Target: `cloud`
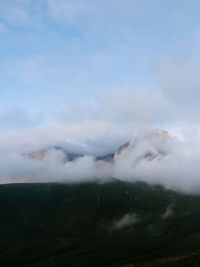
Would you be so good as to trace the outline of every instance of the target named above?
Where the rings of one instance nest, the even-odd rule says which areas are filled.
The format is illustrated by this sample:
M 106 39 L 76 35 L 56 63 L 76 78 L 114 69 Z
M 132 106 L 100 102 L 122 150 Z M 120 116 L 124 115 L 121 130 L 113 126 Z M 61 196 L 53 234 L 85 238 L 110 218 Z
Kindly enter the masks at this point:
M 158 135 L 150 132 L 148 132 L 143 135 L 139 135 L 131 144 L 129 148 L 119 155 L 116 156 L 116 163 L 114 167 L 114 172 L 113 176 L 121 180 L 130 181 L 130 182 L 143 181 L 153 185 L 158 184 L 163 185 L 165 188 L 184 192 L 188 192 L 198 193 L 198 189 L 200 185 L 200 180 L 199 173 L 200 169 L 199 164 L 200 159 L 199 156 L 199 150 L 196 144 L 191 141 L 181 141 L 176 138 L 170 138 L 162 135 Z
M 14 182 L 18 183 L 23 182 L 57 182 L 72 183 L 88 181 L 96 181 L 97 179 L 102 182 L 109 177 L 110 172 L 109 170 L 109 166 L 107 166 L 101 161 L 97 162 L 92 156 L 86 156 L 79 158 L 72 162 L 62 163 L 65 156 L 61 151 L 55 150 L 52 149 L 45 157 L 42 161 L 31 159 L 21 155 L 15 152 L 7 150 L 1 150 L 1 154 L 5 156 L 1 159 L 0 175 L 1 179 L 1 183 L 7 183 Z
M 28 20 L 28 12 L 27 7 L 29 3 L 29 1 L 19 0 L 17 1 L 15 0 L 11 2 L 5 1 L 7 0 L 2 0 L 0 3 L 0 18 L 3 19 L 8 22 L 27 22 Z
M 147 129 L 152 129 L 156 127 L 165 127 L 173 132 L 173 130 L 181 136 L 194 139 L 194 134 L 197 130 L 199 126 L 198 120 L 190 103 L 182 101 L 182 113 L 178 103 L 179 99 L 156 88 L 150 90 L 136 86 L 125 85 L 121 85 L 110 90 L 106 93 L 99 94 L 98 98 L 91 103 L 88 101 L 80 103 L 77 101 L 61 108 L 54 103 L 55 110 L 51 112 L 30 112 L 25 109 L 13 108 L 0 112 L 0 119 L 4 134 L 1 132 L 0 144 L 8 146 L 22 152 L 26 150 L 32 151 L 59 145 L 64 147 L 73 145 L 77 152 L 80 148 L 80 153 L 85 153 L 101 155 L 115 151 L 117 147 L 128 141 L 139 131 Z M 8 129 L 5 135 L 5 125 Z M 198 142 L 198 134 L 196 134 L 196 138 Z
M 12 108 L 5 110 L 0 111 L 0 123 L 1 135 L 3 132 L 10 131 L 8 132 L 15 130 L 21 130 L 28 127 L 32 127 L 40 124 L 43 116 L 38 112 L 33 112 L 29 113 L 28 111 L 15 107 L 16 108 Z
M 177 138 L 157 130 L 155 131 L 145 131 L 135 136 L 130 143 L 128 147 L 119 154 L 117 153 L 114 158 L 114 163 L 98 160 L 93 156 L 86 155 L 73 161 L 68 161 L 64 163 L 63 159 L 65 156 L 62 151 L 55 149 L 51 149 L 46 155 L 44 159 L 40 161 L 28 158 L 21 153 L 5 146 L 1 148 L 0 152 L 2 156 L 1 160 L 0 171 L 1 183 L 16 182 L 58 182 L 71 183 L 88 181 L 103 182 L 110 181 L 111 177 L 122 181 L 126 181 L 134 183 L 140 181 L 153 185 L 161 185 L 167 189 L 176 190 L 181 192 L 199 194 L 200 179 L 199 175 L 200 171 L 200 160 L 199 156 L 200 152 L 198 146 L 190 141 L 181 141 Z
M 65 0 L 61 0 L 58 2 L 54 0 L 48 0 L 46 1 L 50 11 L 55 18 L 63 20 L 67 20 L 71 22 L 78 16 L 83 12 L 88 9 L 88 5 L 89 1 L 83 1 L 75 0 L 77 1 Z
M 176 57 L 172 60 L 164 61 L 161 65 L 159 73 L 160 83 L 160 87 L 164 98 L 169 102 L 169 106 L 176 117 L 178 116 L 186 119 L 193 118 L 197 111 L 199 114 L 198 99 L 200 96 L 199 88 L 200 86 L 200 80 L 198 72 L 200 65 L 200 61 L 197 57 L 195 60 L 191 56 L 189 57 L 185 56 L 180 58 Z
M 8 147 L 22 153 L 27 152 L 36 151 L 45 148 L 54 146 L 71 147 L 74 152 L 85 153 L 100 155 L 106 154 L 114 151 L 122 143 L 128 140 L 130 136 L 129 128 L 127 131 L 126 135 L 122 128 L 121 129 L 123 132 L 123 137 L 118 131 L 119 127 L 108 122 L 100 121 L 95 121 L 87 122 L 82 123 L 77 123 L 66 125 L 57 126 L 37 127 L 27 127 L 27 129 L 22 129 L 5 134 L 0 138 L 0 147 Z M 116 127 L 116 132 L 112 130 Z
M 102 102 L 98 111 L 99 111 L 100 116 L 106 120 L 121 122 L 121 123 L 126 122 L 131 122 L 137 124 L 145 124 L 147 125 L 155 123 L 162 115 L 165 108 L 167 104 L 163 96 L 159 91 L 155 89 L 149 90 L 145 88 L 142 88 L 138 86 L 133 86 L 121 85 L 114 89 L 109 91 L 109 93 L 105 94 L 103 98 L 102 97 Z
M 164 220 L 169 218 L 172 217 L 173 214 L 172 205 L 169 205 L 166 210 L 164 214 L 162 214 L 161 218 Z
M 134 213 L 130 214 L 132 213 L 128 213 L 124 215 L 119 219 L 114 222 L 112 226 L 112 229 L 119 230 L 123 229 L 123 228 L 131 226 L 138 222 L 139 218 L 137 214 Z
M 50 70 L 52 69 L 45 67 L 47 66 L 49 62 L 49 58 L 46 56 L 37 54 L 35 55 L 28 56 L 22 57 L 18 57 L 10 59 L 5 60 L 5 61 L 2 65 L 3 73 L 11 77 L 17 78 L 26 84 L 41 83 L 45 83 L 45 79 L 53 75 L 53 71 Z M 51 71 L 51 74 L 47 73 Z

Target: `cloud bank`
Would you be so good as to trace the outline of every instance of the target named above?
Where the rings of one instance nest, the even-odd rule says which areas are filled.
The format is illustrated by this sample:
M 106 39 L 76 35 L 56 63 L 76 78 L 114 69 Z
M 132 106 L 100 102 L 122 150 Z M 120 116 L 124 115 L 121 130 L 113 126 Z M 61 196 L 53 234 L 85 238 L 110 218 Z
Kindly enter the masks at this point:
M 200 150 L 195 144 L 187 141 L 179 140 L 177 137 L 171 136 L 166 132 L 158 130 L 142 132 L 136 135 L 131 141 L 128 146 L 121 151 L 121 153 L 117 152 L 112 161 L 97 160 L 94 156 L 88 155 L 79 157 L 72 161 L 64 161 L 66 155 L 61 150 L 55 149 L 50 149 L 40 161 L 29 157 L 18 152 L 3 148 L 1 150 L 1 160 L 0 171 L 1 183 L 19 182 L 54 182 L 73 183 L 91 181 L 103 183 L 115 179 L 123 181 L 127 181 L 132 183 L 140 181 L 153 185 L 159 184 L 163 186 L 167 189 L 177 190 L 181 192 L 198 194 L 200 186 Z

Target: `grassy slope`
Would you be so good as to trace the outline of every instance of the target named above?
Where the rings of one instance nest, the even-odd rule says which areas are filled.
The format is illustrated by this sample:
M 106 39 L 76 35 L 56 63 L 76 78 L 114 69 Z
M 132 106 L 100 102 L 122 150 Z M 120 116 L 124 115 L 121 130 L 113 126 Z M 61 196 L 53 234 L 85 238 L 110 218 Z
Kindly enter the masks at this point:
M 43 184 L 17 184 L 0 186 L 0 266 L 47 266 L 51 267 L 68 266 L 123 266 L 130 263 L 148 262 L 149 266 L 158 266 L 163 263 L 158 258 L 167 258 L 173 260 L 175 256 L 188 254 L 191 262 L 199 255 L 193 257 L 191 253 L 200 247 L 200 197 L 183 195 L 170 191 L 164 190 L 160 187 L 153 187 L 142 184 L 133 184 L 118 182 L 114 182 L 101 185 L 89 183 L 73 185 Z M 120 218 L 127 213 L 136 213 L 139 217 L 139 221 L 133 225 L 119 230 L 113 228 L 113 222 Z M 172 209 L 173 213 L 171 217 L 165 219 L 161 218 L 169 205 Z

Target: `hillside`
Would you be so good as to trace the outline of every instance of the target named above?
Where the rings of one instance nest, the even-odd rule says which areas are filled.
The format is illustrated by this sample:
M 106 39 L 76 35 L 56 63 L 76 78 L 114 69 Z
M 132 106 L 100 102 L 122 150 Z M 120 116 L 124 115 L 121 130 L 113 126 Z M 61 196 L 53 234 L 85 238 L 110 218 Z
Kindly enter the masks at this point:
M 100 185 L 93 183 L 87 183 L 70 185 L 64 184 L 9 184 L 0 186 L 0 248 L 0 266 L 47 266 L 51 267 L 68 266 L 139 266 L 144 263 L 148 266 L 161 266 L 161 258 L 173 259 L 177 255 L 182 260 L 181 267 L 186 256 L 190 258 L 190 266 L 199 256 L 198 252 L 193 253 L 200 247 L 200 197 L 179 194 L 172 191 L 165 190 L 159 186 L 152 187 L 142 183 L 133 184 L 116 181 Z

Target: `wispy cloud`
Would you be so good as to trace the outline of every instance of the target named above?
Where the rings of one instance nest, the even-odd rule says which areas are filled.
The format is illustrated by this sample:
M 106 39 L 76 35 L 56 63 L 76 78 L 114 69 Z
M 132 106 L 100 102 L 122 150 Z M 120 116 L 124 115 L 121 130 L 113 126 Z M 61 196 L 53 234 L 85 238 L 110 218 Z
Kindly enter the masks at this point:
M 134 213 L 130 214 L 132 213 L 128 213 L 126 214 L 119 219 L 114 222 L 112 226 L 112 230 L 120 230 L 124 228 L 132 226 L 139 221 L 139 216 L 136 214 Z
M 11 2 L 9 1 L 2 0 L 0 4 L 0 18 L 5 20 L 6 21 L 11 23 L 26 22 L 29 20 L 29 16 L 27 7 L 30 2 L 28 1 L 17 1 L 15 0 Z

